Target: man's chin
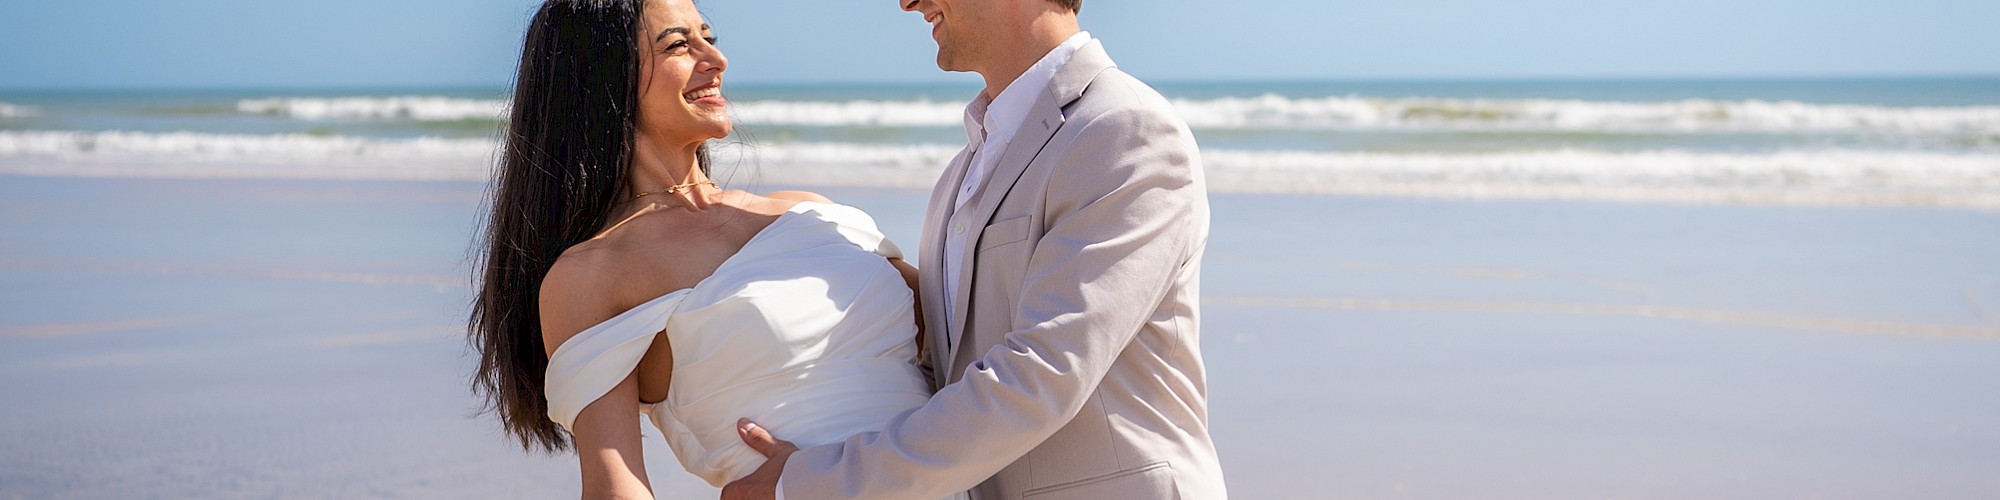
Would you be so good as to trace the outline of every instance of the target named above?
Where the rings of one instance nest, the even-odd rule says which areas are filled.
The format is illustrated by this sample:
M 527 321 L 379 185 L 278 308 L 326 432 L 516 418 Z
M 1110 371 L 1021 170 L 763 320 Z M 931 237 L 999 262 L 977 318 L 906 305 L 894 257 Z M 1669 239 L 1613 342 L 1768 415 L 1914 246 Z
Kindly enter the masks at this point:
M 961 63 L 954 58 L 949 58 L 941 54 L 937 59 L 937 66 L 942 70 L 948 72 L 971 72 L 975 70 Z

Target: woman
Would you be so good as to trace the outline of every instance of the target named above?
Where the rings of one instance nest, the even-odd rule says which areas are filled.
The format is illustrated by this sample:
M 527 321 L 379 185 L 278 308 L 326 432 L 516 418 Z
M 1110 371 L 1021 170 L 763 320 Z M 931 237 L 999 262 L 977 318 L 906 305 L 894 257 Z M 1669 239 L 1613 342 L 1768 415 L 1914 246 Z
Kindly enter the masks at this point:
M 691 0 L 550 0 L 539 9 L 527 33 L 487 235 L 489 245 L 470 328 L 481 357 L 475 388 L 524 447 L 551 451 L 574 448 L 580 459 L 585 497 L 650 497 L 635 414 L 644 413 L 660 429 L 686 469 L 718 486 L 752 472 L 764 458 L 742 444 L 735 430 L 738 417 L 750 417 L 780 437 L 804 445 L 831 442 L 878 427 L 896 414 L 924 403 L 929 393 L 918 369 L 911 269 L 865 214 L 805 192 L 756 194 L 721 190 L 707 176 L 706 141 L 727 136 L 732 129 L 720 88 L 727 62 Z

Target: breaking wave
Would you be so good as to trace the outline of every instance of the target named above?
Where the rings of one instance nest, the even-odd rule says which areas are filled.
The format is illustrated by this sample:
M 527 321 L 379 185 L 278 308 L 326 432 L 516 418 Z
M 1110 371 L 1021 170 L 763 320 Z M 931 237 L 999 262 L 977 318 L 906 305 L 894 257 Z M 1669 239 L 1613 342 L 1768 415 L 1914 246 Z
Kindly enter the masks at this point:
M 2000 133 L 2000 106 L 1938 107 L 1892 107 L 1753 100 L 1723 101 L 1696 99 L 1667 102 L 1615 102 L 1568 100 L 1472 100 L 1427 98 L 1379 99 L 1352 97 L 1298 98 L 1269 95 L 1253 98 L 1228 98 L 1201 101 L 1179 100 L 1174 102 L 1193 128 L 1277 128 L 1433 129 L 1639 132 L 1783 132 L 1930 133 Z
M 0 131 L 0 173 L 104 177 L 229 178 L 309 178 L 458 179 L 485 178 L 497 143 L 488 139 L 445 139 L 441 138 L 379 139 L 301 135 L 225 135 L 181 132 L 167 133 L 38 131 Z
M 407 96 L 403 97 L 290 98 L 255 99 L 238 101 L 236 108 L 239 113 L 282 116 L 305 120 L 379 120 L 388 119 L 426 121 L 497 120 L 507 112 L 507 102 L 502 100 L 483 100 L 440 97 Z
M 965 104 L 925 100 L 907 101 L 872 101 L 859 100 L 842 102 L 810 101 L 745 101 L 731 103 L 731 116 L 740 123 L 774 125 L 904 127 L 955 126 L 963 123 Z
M 1266 95 L 1258 97 L 1172 101 L 1192 128 L 1279 130 L 1291 129 L 1604 132 L 1633 133 L 1789 133 L 2000 134 L 2000 106 L 1900 107 L 1753 100 L 1729 101 L 1694 99 L 1664 102 L 1635 102 L 1519 99 L 1515 100 L 1339 97 L 1300 98 Z M 754 125 L 894 127 L 953 127 L 963 123 L 963 103 L 923 100 L 788 101 L 748 100 L 732 102 L 731 114 L 739 124 Z M 237 108 L 240 113 L 285 116 L 305 120 L 353 119 L 437 121 L 460 120 L 499 120 L 508 108 L 505 101 L 412 96 L 408 97 L 286 98 L 239 101 Z
M 9 118 L 34 116 L 38 113 L 34 108 L 30 107 L 0 102 L 0 118 Z
M 1667 102 L 1618 102 L 1567 100 L 1470 100 L 1423 98 L 1388 99 L 1354 97 L 1292 98 L 1268 94 L 1260 97 L 1198 100 L 1179 99 L 1172 102 L 1191 127 L 1199 129 L 1309 129 L 1612 132 L 1664 133 L 1747 132 L 1801 133 L 2000 134 L 2000 106 L 1940 107 L 1893 107 L 1751 100 L 1743 101 L 1686 100 Z M 733 114 L 740 123 L 815 126 L 957 126 L 964 120 L 962 103 L 919 101 L 752 101 L 733 104 Z
M 1611 152 L 1563 149 L 1480 153 L 1383 153 L 1211 149 L 1202 153 L 1211 187 L 1224 192 L 1300 192 L 1458 197 L 1543 198 L 1713 202 L 1932 205 L 2000 208 L 2000 154 L 1854 150 L 1806 150 L 1765 153 L 1737 153 L 1670 150 Z M 113 177 L 403 179 L 483 180 L 488 178 L 498 144 L 489 139 L 376 139 L 295 135 L 251 136 L 189 133 L 65 132 L 0 131 L 0 174 Z M 811 184 L 929 187 L 960 146 L 943 144 L 777 143 L 752 146 L 726 145 L 717 148 L 718 176 Z

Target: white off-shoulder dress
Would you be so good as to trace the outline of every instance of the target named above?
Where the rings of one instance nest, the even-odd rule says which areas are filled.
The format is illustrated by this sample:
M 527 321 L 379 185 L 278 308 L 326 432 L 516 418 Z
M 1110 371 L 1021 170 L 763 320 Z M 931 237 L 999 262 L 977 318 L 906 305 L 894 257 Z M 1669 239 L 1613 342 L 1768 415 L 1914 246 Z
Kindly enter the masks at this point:
M 584 407 L 604 395 L 630 375 L 657 335 L 664 331 L 673 354 L 671 388 L 663 401 L 640 408 L 661 432 L 685 469 L 718 487 L 749 474 L 766 459 L 742 443 L 735 432 L 737 419 L 747 417 L 801 448 L 839 441 L 857 433 L 878 429 L 894 416 L 923 404 L 931 395 L 916 363 L 914 297 L 898 271 L 884 258 L 901 256 L 864 212 L 841 204 L 798 203 L 759 232 L 705 280 L 633 308 L 584 331 L 562 344 L 551 358 L 546 377 L 549 417 L 568 430 Z

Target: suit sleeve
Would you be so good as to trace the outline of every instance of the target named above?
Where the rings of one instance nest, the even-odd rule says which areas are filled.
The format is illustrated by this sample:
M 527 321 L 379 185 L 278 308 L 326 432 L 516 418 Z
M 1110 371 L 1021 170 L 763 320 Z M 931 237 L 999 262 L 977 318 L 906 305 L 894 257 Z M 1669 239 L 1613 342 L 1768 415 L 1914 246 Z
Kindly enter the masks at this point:
M 931 500 L 972 487 L 1020 458 L 1072 420 L 1174 284 L 1177 272 L 1198 248 L 1199 218 L 1207 215 L 1192 140 L 1170 115 L 1134 106 L 1068 125 L 1083 127 L 1064 149 L 1048 149 L 1059 157 L 1046 196 L 1045 232 L 1032 252 L 1010 333 L 970 365 L 962 379 L 942 388 L 927 404 L 897 416 L 878 431 L 860 434 L 841 442 L 804 449 L 790 458 L 781 479 L 791 499 L 860 498 Z

